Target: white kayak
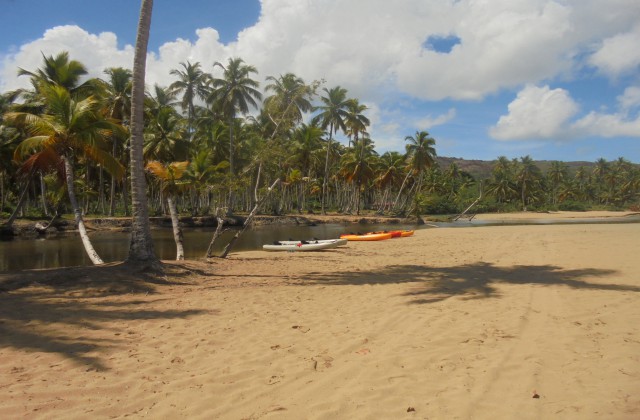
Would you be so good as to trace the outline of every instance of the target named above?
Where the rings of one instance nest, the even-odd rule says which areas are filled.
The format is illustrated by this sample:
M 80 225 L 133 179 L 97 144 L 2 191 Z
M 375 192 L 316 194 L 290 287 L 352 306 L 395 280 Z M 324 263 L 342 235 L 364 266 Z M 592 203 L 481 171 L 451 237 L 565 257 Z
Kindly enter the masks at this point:
M 315 251 L 334 248 L 344 244 L 340 239 L 336 239 L 334 240 L 301 241 L 277 241 L 276 243 L 263 245 L 263 250 L 270 251 Z
M 305 240 L 301 241 L 299 240 L 295 240 L 277 241 L 278 244 L 287 245 L 295 245 L 300 243 L 305 244 L 313 244 L 328 243 L 332 243 L 336 242 L 338 247 L 339 246 L 347 245 L 348 240 L 343 239 L 315 239 L 311 240 Z

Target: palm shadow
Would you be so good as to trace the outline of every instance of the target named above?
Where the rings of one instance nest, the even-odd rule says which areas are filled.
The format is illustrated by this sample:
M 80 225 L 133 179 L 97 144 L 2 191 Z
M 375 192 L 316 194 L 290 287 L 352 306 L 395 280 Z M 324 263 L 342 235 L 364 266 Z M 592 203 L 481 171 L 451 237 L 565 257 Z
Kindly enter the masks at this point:
M 496 266 L 489 263 L 475 263 L 458 266 L 444 267 L 434 267 L 415 265 L 396 265 L 372 271 L 360 271 L 333 273 L 308 273 L 300 284 L 366 285 L 404 283 L 416 283 L 413 290 L 404 294 L 415 298 L 409 303 L 420 304 L 432 303 L 458 296 L 468 299 L 492 298 L 501 296 L 496 286 L 500 284 L 531 285 L 540 285 L 544 286 L 561 285 L 577 289 L 584 289 L 640 292 L 640 287 L 620 284 L 591 282 L 587 279 L 614 275 L 618 271 L 592 268 L 578 269 L 566 269 L 551 265 L 523 265 L 507 267 Z
M 100 355 L 110 349 L 117 349 L 125 344 L 125 334 L 121 333 L 123 327 L 114 328 L 112 338 L 100 338 L 106 334 L 91 334 L 95 330 L 105 330 L 104 322 L 119 321 L 124 325 L 129 321 L 159 319 L 176 319 L 214 313 L 216 311 L 206 309 L 188 310 L 156 310 L 152 305 L 162 298 L 151 299 L 159 285 L 183 286 L 192 284 L 186 281 L 170 281 L 166 275 L 148 272 L 137 272 L 125 266 L 115 264 L 101 267 L 79 267 L 0 274 L 0 347 L 11 347 L 31 352 L 57 353 L 82 365 L 87 365 L 94 370 L 108 370 Z M 167 267 L 171 272 L 171 278 L 179 278 L 188 274 L 173 267 Z M 103 299 L 115 295 L 121 296 L 116 302 Z

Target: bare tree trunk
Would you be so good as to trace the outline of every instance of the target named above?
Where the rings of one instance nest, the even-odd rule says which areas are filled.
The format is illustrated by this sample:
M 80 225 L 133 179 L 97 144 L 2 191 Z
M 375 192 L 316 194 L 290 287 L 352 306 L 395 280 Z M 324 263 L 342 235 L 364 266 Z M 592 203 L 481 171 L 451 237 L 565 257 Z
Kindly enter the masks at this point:
M 93 247 L 87 233 L 80 208 L 75 194 L 74 185 L 73 168 L 68 156 L 63 156 L 68 193 L 69 199 L 74 212 L 75 221 L 76 221 L 81 239 L 85 249 L 90 259 L 94 265 L 98 265 L 103 264 L 103 260 L 99 256 Z
M 179 220 L 178 216 L 177 207 L 173 197 L 169 196 L 167 198 L 167 202 L 169 209 L 172 224 L 174 240 L 176 244 L 176 260 L 184 260 L 184 250 L 183 243 L 184 239 L 182 230 L 179 224 Z
M 217 207 L 216 212 L 216 216 L 217 224 L 216 229 L 208 247 L 205 257 L 208 259 L 212 257 L 214 245 L 219 237 L 223 232 L 224 219 L 221 217 L 223 213 L 221 209 Z
M 276 186 L 280 181 L 280 179 L 276 179 L 269 189 L 265 195 L 255 206 L 245 221 L 243 226 L 234 236 L 224 249 L 222 254 L 221 254 L 220 258 L 226 258 L 235 243 L 249 226 L 250 226 L 259 208 L 268 197 L 271 192 Z

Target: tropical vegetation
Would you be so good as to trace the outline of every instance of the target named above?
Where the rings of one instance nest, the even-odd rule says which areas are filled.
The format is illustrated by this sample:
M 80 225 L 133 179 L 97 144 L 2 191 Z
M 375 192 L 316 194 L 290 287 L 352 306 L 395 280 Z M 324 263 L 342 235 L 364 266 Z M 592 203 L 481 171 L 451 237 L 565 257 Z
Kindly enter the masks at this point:
M 341 86 L 328 87 L 325 81 L 306 81 L 294 74 L 268 75 L 263 91 L 258 80 L 258 69 L 237 56 L 205 69 L 200 62 L 177 62 L 171 85 L 140 88 L 143 83 L 134 69 L 108 68 L 102 78 L 88 78 L 85 66 L 64 52 L 44 57 L 40 69 L 17 69 L 30 80 L 30 88 L 3 93 L 0 97 L 0 214 L 7 225 L 19 217 L 41 217 L 71 213 L 80 227 L 85 216 L 131 216 L 143 220 L 172 211 L 182 215 L 213 215 L 222 210 L 228 213 L 248 213 L 275 179 L 282 181 L 260 210 L 268 214 L 333 212 L 350 214 L 413 215 L 460 213 L 481 194 L 476 211 L 638 209 L 640 186 L 640 168 L 624 158 L 574 167 L 558 160 L 542 167 L 528 155 L 514 160 L 501 156 L 491 163 L 491 175 L 481 177 L 463 169 L 458 162 L 440 166 L 436 138 L 425 130 L 405 134 L 404 150 L 379 153 L 369 132 L 368 108 Z M 144 237 L 131 251 L 141 260 L 150 256 Z

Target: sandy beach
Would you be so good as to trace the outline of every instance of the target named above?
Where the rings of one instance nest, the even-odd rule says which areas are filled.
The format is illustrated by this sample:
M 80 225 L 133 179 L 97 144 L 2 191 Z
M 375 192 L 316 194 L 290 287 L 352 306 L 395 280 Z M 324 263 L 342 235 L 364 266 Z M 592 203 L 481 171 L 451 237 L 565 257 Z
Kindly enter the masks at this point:
M 640 223 L 619 224 L 581 224 L 419 229 L 412 237 L 376 242 L 351 242 L 344 248 L 308 253 L 272 253 L 257 251 L 238 253 L 225 260 L 166 262 L 166 278 L 128 271 L 117 263 L 101 267 L 0 273 L 0 419 L 164 418 L 168 419 L 639 419 L 640 411 Z M 571 213 L 527 214 L 481 215 L 477 218 L 512 218 L 573 217 Z M 609 217 L 612 213 L 593 212 L 579 217 Z

